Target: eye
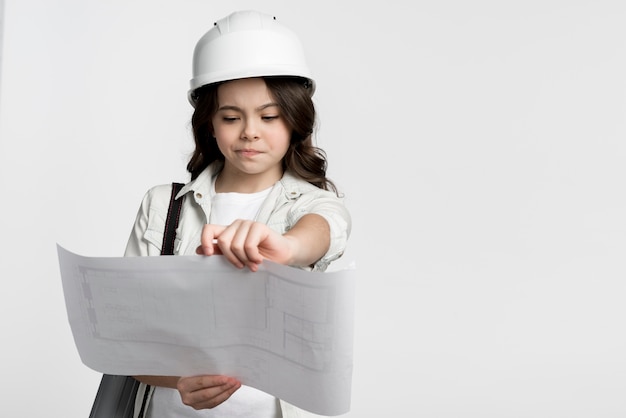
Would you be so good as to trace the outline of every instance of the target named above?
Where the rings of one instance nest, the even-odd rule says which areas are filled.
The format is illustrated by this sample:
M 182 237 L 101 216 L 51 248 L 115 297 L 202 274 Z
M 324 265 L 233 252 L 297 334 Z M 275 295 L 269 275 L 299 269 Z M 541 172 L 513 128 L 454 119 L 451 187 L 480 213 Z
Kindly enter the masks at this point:
M 228 123 L 237 121 L 239 118 L 235 116 L 224 116 L 222 119 L 223 121 Z
M 262 120 L 267 121 L 269 121 L 274 120 L 279 118 L 279 116 L 277 115 L 265 115 L 267 116 L 262 116 Z

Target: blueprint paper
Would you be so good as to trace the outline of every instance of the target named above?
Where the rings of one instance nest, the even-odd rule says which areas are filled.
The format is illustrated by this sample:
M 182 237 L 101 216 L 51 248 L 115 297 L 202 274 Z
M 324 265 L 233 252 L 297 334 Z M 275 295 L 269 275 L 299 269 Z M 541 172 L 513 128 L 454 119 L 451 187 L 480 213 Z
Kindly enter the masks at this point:
M 83 363 L 97 372 L 119 375 L 162 375 L 185 376 L 204 374 L 221 374 L 236 377 L 244 384 L 259 389 L 313 413 L 332 416 L 347 413 L 350 408 L 352 372 L 355 269 L 324 273 L 306 271 L 265 261 L 258 272 L 237 269 L 221 256 L 86 257 L 75 254 L 57 245 L 63 287 L 68 318 L 78 352 Z

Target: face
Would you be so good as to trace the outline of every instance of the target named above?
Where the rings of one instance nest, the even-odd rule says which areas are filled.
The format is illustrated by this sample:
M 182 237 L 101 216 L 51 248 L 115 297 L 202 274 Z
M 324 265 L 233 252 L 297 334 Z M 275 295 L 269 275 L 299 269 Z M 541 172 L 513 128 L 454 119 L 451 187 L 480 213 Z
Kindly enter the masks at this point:
M 220 184 L 231 184 L 230 190 L 221 191 L 242 191 L 232 189 L 232 184 L 241 179 L 246 185 L 242 189 L 263 189 L 271 186 L 282 177 L 282 160 L 289 147 L 291 132 L 284 119 L 276 102 L 271 97 L 264 81 L 260 78 L 250 78 L 226 82 L 218 87 L 218 109 L 212 120 L 215 138 L 218 146 L 225 158 L 224 168 L 220 176 Z

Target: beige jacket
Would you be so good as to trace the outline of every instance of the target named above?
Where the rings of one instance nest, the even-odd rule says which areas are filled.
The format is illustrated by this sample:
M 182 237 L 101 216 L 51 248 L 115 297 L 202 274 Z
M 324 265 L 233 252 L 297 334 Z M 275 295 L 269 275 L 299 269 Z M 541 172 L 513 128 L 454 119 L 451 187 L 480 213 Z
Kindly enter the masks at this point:
M 285 173 L 282 179 L 276 183 L 263 203 L 256 220 L 266 224 L 279 233 L 285 233 L 305 214 L 314 213 L 324 217 L 330 225 L 331 243 L 329 250 L 312 268 L 316 271 L 324 271 L 331 262 L 341 257 L 345 249 L 351 228 L 351 218 L 341 199 L 331 192 L 320 189 L 300 179 L 289 173 Z M 174 253 L 178 255 L 192 255 L 200 244 L 200 239 L 203 226 L 210 219 L 211 207 L 211 199 L 210 194 L 212 178 L 218 174 L 221 165 L 213 164 L 202 172 L 196 179 L 186 184 L 178 194 L 177 198 L 185 197 L 176 234 Z M 156 186 L 147 191 L 142 201 L 126 247 L 125 256 L 160 256 L 164 230 L 171 193 L 171 184 Z M 315 416 L 281 400 L 281 409 L 284 418 L 301 418 Z M 145 388 L 142 384 L 138 393 L 136 405 L 141 405 Z M 135 417 L 139 416 L 139 408 L 135 408 Z

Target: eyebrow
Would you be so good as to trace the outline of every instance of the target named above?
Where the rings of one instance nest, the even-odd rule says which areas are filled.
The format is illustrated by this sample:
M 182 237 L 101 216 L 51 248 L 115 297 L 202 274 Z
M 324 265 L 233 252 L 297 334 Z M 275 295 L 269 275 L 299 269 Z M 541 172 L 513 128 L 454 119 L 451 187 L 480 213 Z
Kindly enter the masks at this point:
M 242 112 L 242 109 L 236 106 L 232 105 L 225 105 L 218 108 L 218 111 L 224 111 L 231 110 L 233 111 Z M 257 111 L 262 111 L 270 107 L 279 107 L 278 103 L 270 102 L 271 103 L 264 104 L 260 106 L 255 109 Z

